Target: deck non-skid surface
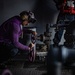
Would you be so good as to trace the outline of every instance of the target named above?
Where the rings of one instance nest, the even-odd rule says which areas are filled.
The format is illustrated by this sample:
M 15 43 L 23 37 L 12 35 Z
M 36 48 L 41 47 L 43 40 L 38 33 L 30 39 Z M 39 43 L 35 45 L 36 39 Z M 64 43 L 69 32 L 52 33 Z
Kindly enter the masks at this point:
M 17 61 L 14 62 L 13 60 L 12 62 L 10 62 L 7 64 L 9 69 L 10 69 L 13 74 L 14 75 L 42 75 L 46 73 L 46 67 L 45 63 L 39 62 L 41 63 L 36 62 L 30 63 L 29 62 Z

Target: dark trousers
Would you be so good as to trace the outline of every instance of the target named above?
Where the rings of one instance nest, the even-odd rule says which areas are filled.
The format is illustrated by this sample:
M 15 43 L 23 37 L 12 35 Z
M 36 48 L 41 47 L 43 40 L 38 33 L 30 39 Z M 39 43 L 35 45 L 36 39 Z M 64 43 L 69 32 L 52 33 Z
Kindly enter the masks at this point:
M 3 62 L 8 60 L 9 59 L 13 58 L 18 52 L 18 50 L 14 45 L 10 43 L 11 44 L 1 43 L 0 44 L 0 63 L 4 63 Z

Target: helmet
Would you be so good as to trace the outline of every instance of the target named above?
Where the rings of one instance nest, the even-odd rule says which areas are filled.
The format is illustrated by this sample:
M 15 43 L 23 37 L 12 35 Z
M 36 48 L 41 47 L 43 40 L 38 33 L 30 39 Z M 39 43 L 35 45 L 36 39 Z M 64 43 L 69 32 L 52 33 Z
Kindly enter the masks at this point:
M 28 20 L 30 24 L 31 23 L 35 23 L 36 21 L 35 16 L 34 18 L 34 13 L 30 11 L 22 11 L 20 14 L 20 16 L 22 20 L 23 21 Z M 26 16 L 25 17 L 25 15 L 26 15 Z M 28 17 L 27 18 L 27 16 L 28 16 Z

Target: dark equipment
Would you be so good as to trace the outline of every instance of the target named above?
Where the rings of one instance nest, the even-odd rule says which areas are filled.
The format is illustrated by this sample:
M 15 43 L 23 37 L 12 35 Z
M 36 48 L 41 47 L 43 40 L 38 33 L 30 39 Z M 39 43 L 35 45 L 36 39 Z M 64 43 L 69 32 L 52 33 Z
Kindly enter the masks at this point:
M 34 62 L 35 61 L 35 57 L 36 49 L 35 50 L 36 44 L 36 40 L 34 35 L 30 33 L 32 31 L 30 30 L 35 31 L 36 31 L 36 28 L 34 27 L 25 27 L 22 29 L 26 30 L 22 32 L 25 32 L 23 34 L 22 43 L 31 47 L 31 44 L 29 43 L 34 43 L 35 45 L 33 48 L 32 47 L 30 52 L 28 52 L 28 56 L 27 54 L 29 61 L 30 62 Z M 24 51 L 23 53 L 25 53 Z M 27 33 L 26 31 L 27 30 Z
M 54 44 L 50 45 L 50 49 L 48 49 L 47 60 L 47 71 L 48 75 L 62 75 L 61 72 L 63 67 L 66 66 L 68 70 L 69 69 L 73 70 L 72 71 L 72 74 L 75 75 L 75 71 L 74 73 L 75 69 L 75 64 L 74 66 L 75 60 L 75 16 L 74 18 L 75 14 L 75 0 L 54 0 L 54 1 L 56 4 L 57 9 L 60 10 L 59 16 L 58 17 L 57 24 L 55 25 L 52 24 L 51 28 L 52 27 L 57 28 L 55 29 L 56 33 L 53 39 Z M 59 45 L 59 44 L 61 37 L 62 34 L 64 29 L 67 31 L 65 32 L 64 37 L 65 41 L 63 45 Z M 62 22 L 60 21 L 61 19 L 62 21 Z M 60 22 L 62 23 L 59 23 Z
M 75 74 L 74 72 L 75 68 L 74 69 L 75 64 L 74 66 L 75 60 L 75 42 L 74 44 L 75 40 L 75 19 L 74 21 L 70 22 L 72 21 L 64 21 L 66 22 L 64 26 L 64 23 L 63 25 L 59 24 L 47 24 L 46 27 L 46 32 L 43 33 L 45 34 L 41 34 L 41 35 L 37 37 L 37 39 L 43 42 L 47 45 L 47 52 L 48 50 L 47 57 L 47 71 L 48 75 L 61 75 L 62 71 L 62 69 L 64 66 L 68 68 L 66 69 L 71 69 L 73 72 L 72 71 L 73 75 Z M 51 40 L 50 39 L 51 35 L 50 28 L 55 28 L 56 33 L 58 31 L 60 30 L 58 29 L 64 28 L 66 31 L 64 35 L 64 37 L 65 41 L 63 45 L 59 45 L 53 44 L 51 46 L 50 42 Z
M 45 43 L 47 46 L 48 49 L 50 46 L 50 37 L 51 35 L 50 28 L 49 24 L 46 24 L 46 32 L 45 30 L 44 34 L 39 34 L 41 35 L 37 36 L 37 40 L 38 40 Z
M 74 44 L 75 40 L 75 20 L 73 21 L 69 24 L 70 25 L 64 26 L 66 31 L 64 35 L 65 41 L 64 45 L 59 45 L 57 46 L 56 44 L 50 45 L 50 49 L 48 50 L 47 59 L 47 71 L 48 75 L 52 74 L 53 75 L 61 75 L 62 68 L 65 66 L 67 66 L 67 69 L 71 69 L 73 72 L 72 71 L 73 75 L 75 75 L 74 70 L 75 72 L 75 64 L 74 66 L 75 60 L 75 42 Z M 60 28 L 59 29 L 62 27 L 60 26 L 59 25 Z

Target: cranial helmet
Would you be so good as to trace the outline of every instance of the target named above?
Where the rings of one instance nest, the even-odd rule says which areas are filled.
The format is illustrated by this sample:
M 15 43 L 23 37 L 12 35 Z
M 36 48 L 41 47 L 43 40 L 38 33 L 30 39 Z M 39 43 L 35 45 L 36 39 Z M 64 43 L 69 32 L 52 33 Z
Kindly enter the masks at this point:
M 22 20 L 23 21 L 28 20 L 30 24 L 31 23 L 35 23 L 36 21 L 35 16 L 34 18 L 34 13 L 30 11 L 22 11 L 20 14 L 20 16 Z

